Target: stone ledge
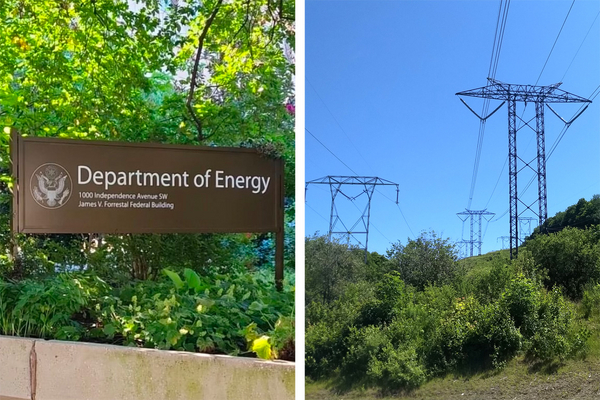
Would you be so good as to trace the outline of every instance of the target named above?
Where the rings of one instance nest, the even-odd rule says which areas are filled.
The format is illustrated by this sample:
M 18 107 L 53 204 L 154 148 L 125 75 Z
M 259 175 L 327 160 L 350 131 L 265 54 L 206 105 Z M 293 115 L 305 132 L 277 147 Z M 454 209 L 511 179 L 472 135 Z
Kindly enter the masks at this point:
M 294 378 L 295 364 L 283 361 L 266 361 L 228 356 L 134 348 L 86 343 L 36 340 L 35 349 L 37 364 L 36 400 L 160 400 L 233 400 L 253 398 L 268 400 L 281 400 L 294 399 Z M 29 351 L 33 345 L 34 339 L 19 339 L 0 337 L 0 350 L 7 343 L 17 342 L 29 345 L 12 358 L 4 356 L 0 365 L 0 395 L 29 399 L 30 392 L 6 392 L 2 364 L 18 371 L 18 378 L 29 386 Z
M 0 400 L 27 399 L 31 399 L 30 374 L 30 354 L 35 340 L 14 337 L 0 336 Z

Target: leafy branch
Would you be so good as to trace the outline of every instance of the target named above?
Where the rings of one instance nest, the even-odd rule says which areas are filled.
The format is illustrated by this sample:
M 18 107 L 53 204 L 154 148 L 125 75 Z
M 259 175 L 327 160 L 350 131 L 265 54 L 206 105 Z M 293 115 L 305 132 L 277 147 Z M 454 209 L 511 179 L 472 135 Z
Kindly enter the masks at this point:
M 209 29 L 213 22 L 219 10 L 223 0 L 219 0 L 210 15 L 199 37 L 198 43 L 198 47 L 194 63 L 190 85 L 189 93 L 186 105 L 188 110 L 190 113 L 198 132 L 198 139 L 201 143 L 205 139 L 202 130 L 202 121 L 195 113 L 192 103 L 194 96 L 194 92 L 196 84 L 199 63 L 204 44 L 204 41 Z

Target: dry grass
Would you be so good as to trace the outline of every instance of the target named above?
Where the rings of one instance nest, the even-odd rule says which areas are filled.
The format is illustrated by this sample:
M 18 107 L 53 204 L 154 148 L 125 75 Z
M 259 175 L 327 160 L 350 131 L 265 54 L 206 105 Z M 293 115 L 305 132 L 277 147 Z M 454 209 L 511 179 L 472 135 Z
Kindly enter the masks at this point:
M 341 394 L 336 394 L 330 382 L 307 383 L 306 390 L 306 400 L 358 400 L 409 399 L 420 400 L 429 399 L 492 400 L 509 399 L 513 400 L 556 399 L 600 399 L 600 357 L 589 357 L 585 360 L 571 360 L 561 365 L 556 364 L 542 365 L 528 364 L 522 358 L 518 358 L 509 363 L 506 368 L 498 372 L 487 372 L 466 376 L 448 375 L 442 378 L 435 378 L 413 392 L 384 397 L 376 390 L 356 390 Z

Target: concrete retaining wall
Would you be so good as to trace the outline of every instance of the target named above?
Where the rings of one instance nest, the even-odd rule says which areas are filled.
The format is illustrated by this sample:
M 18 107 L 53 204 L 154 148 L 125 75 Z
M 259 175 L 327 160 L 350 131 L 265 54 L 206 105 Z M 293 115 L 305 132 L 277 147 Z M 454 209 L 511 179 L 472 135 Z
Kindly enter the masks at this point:
M 225 356 L 131 348 L 126 347 L 70 342 L 24 339 L 0 336 L 0 400 L 205 400 L 233 400 L 244 399 L 283 400 L 294 399 L 294 363 L 279 361 L 272 362 L 253 359 Z

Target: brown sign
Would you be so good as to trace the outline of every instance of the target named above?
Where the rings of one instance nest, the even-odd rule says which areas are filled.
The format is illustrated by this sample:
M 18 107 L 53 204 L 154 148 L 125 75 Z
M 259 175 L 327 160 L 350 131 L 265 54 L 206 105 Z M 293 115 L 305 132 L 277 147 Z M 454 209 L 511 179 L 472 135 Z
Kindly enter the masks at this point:
M 13 230 L 25 233 L 135 233 L 215 232 L 280 232 L 283 228 L 283 164 L 281 160 L 268 159 L 249 149 L 219 148 L 70 140 L 28 137 L 24 138 L 14 134 L 12 147 L 13 172 L 16 178 Z

